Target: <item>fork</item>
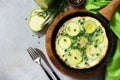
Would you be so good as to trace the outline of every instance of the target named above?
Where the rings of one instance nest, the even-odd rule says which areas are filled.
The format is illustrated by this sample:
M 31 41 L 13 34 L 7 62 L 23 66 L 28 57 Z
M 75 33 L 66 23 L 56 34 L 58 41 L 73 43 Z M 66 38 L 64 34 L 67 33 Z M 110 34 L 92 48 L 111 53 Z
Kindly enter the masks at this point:
M 29 54 L 35 63 L 38 63 L 42 68 L 50 80 L 54 80 L 53 79 L 44 67 L 41 62 L 41 58 L 39 53 L 35 52 L 35 50 L 31 47 L 30 46 L 27 50 Z

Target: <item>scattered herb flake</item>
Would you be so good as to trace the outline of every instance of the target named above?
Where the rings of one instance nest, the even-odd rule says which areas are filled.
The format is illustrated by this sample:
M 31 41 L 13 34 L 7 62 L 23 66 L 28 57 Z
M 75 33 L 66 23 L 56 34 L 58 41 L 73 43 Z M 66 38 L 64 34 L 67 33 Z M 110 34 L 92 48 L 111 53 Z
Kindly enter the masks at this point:
M 39 38 L 40 38 L 39 34 L 38 37 Z
M 27 18 L 24 19 L 27 20 Z
M 77 57 L 75 57 L 73 58 L 77 60 Z
M 34 37 L 34 35 L 31 36 Z

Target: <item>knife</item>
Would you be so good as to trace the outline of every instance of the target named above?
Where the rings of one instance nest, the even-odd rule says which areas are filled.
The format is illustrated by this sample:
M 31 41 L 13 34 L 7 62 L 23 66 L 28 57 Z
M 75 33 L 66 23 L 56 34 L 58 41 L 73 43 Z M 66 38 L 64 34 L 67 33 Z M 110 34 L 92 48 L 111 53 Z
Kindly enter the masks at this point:
M 61 80 L 59 77 L 54 71 L 48 61 L 46 57 L 43 52 L 39 49 L 38 48 L 34 48 L 40 55 L 43 60 L 52 72 L 56 78 L 57 80 Z

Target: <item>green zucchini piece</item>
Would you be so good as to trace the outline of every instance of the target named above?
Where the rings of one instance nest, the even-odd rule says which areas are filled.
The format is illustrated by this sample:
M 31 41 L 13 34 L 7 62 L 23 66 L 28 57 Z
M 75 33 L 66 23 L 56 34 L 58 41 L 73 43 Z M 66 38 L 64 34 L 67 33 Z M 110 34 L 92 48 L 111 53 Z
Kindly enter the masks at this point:
M 70 36 L 77 36 L 80 32 L 80 27 L 78 23 L 73 21 L 69 21 L 71 22 L 66 23 L 66 29 L 65 29 L 67 34 Z
M 95 42 L 99 44 L 103 42 L 104 40 L 104 36 L 101 34 L 98 35 L 94 38 Z
M 44 21 L 46 20 L 42 17 L 37 16 L 33 16 L 31 17 L 30 18 L 28 24 L 30 29 L 35 32 L 42 30 L 44 26 Z
M 39 16 L 45 18 L 49 15 L 48 14 L 47 11 L 46 11 L 41 8 L 36 8 L 38 9 L 33 9 L 30 15 L 30 17 L 35 16 Z
M 81 56 L 83 54 L 77 49 L 71 49 L 68 53 L 67 57 L 67 61 L 69 65 L 73 66 L 78 65 L 81 61 L 82 63 L 82 59 L 83 60 Z
M 88 33 L 89 34 L 94 32 L 96 28 L 96 25 L 93 21 L 89 20 L 90 21 L 85 21 L 83 25 L 86 31 L 86 33 Z
M 79 42 L 79 43 L 81 47 L 81 48 L 85 47 L 88 42 L 88 39 L 85 37 L 80 37 Z
M 52 8 L 54 6 L 54 2 L 55 4 L 57 0 L 34 0 L 40 7 L 48 9 L 48 8 Z
M 42 12 L 44 11 L 40 8 L 36 8 L 38 9 L 33 9 L 30 15 L 30 17 L 35 16 L 36 16 L 40 13 L 38 12 Z
M 100 54 L 100 49 L 95 47 L 94 45 L 89 45 L 86 49 L 86 51 L 87 57 L 94 60 L 98 58 Z
M 60 47 L 64 49 L 66 49 L 70 47 L 71 45 L 71 39 L 69 37 L 65 36 L 64 36 L 60 38 L 59 43 Z

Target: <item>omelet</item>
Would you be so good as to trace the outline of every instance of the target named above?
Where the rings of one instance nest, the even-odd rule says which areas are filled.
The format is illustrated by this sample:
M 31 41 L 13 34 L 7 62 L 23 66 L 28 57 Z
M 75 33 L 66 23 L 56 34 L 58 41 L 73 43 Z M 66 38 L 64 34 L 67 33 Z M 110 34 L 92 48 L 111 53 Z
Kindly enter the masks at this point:
M 105 29 L 100 22 L 96 19 L 92 17 L 87 16 L 81 17 L 83 16 L 78 16 L 73 18 L 72 18 L 63 23 L 63 24 L 58 31 L 57 34 L 55 42 L 55 47 L 56 53 L 63 62 L 68 66 L 75 69 L 87 69 L 92 67 L 100 63 L 101 61 L 105 56 L 107 52 L 109 43 L 106 33 Z

